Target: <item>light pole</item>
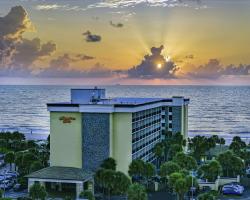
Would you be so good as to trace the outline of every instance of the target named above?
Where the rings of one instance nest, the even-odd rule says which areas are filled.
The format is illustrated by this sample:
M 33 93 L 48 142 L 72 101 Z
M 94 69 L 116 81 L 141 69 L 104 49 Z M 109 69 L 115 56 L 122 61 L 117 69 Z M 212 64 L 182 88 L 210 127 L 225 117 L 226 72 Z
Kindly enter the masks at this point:
M 195 171 L 193 169 L 192 171 L 191 169 L 190 174 L 192 178 L 191 181 L 192 179 L 191 193 L 191 199 L 193 200 L 193 196 L 194 186 L 194 179 L 193 181 Z

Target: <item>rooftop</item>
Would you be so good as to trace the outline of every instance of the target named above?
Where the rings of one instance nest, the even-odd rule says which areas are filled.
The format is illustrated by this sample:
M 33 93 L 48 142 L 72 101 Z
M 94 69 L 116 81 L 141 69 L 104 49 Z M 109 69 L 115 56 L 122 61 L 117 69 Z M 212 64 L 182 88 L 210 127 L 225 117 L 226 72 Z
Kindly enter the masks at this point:
M 53 167 L 47 167 L 32 173 L 26 176 L 27 178 L 46 179 L 64 180 L 68 180 L 81 181 L 89 179 L 93 176 L 93 173 L 79 168 L 67 167 L 51 166 Z
M 165 98 L 130 98 L 124 97 L 126 98 L 120 97 L 119 98 L 101 99 L 100 98 L 97 102 L 79 103 L 66 102 L 54 103 L 48 103 L 48 106 L 69 106 L 88 105 L 109 105 L 113 105 L 118 107 L 127 106 L 140 106 L 154 103 L 163 102 L 172 102 L 173 100 L 173 98 L 179 98 L 181 97 Z M 189 99 L 185 98 L 183 98 L 184 102 L 189 102 Z

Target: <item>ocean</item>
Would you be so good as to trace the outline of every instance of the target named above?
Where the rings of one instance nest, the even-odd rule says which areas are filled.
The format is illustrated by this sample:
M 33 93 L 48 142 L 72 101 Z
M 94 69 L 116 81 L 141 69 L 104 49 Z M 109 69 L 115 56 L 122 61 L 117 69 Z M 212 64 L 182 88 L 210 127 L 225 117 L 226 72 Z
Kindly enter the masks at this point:
M 241 136 L 248 144 L 250 141 L 250 86 L 127 86 L 117 85 L 115 86 L 105 86 L 108 97 L 162 97 L 183 96 L 190 98 L 189 113 L 189 136 L 192 137 L 197 134 L 206 135 L 217 134 L 229 141 L 236 135 Z M 46 103 L 61 102 L 70 101 L 70 88 L 87 88 L 78 86 L 0 86 L 0 131 L 9 130 L 13 131 L 17 130 L 25 133 L 27 138 L 32 139 L 45 139 L 49 133 L 49 113 L 46 108 Z

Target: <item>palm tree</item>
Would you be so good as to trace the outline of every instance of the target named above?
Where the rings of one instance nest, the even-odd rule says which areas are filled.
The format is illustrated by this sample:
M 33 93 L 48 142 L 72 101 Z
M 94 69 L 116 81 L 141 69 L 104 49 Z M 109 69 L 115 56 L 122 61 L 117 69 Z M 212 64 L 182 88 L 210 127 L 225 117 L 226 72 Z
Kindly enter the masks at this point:
M 147 185 L 147 189 L 148 187 L 149 179 L 156 174 L 155 173 L 156 169 L 155 171 L 155 166 L 151 163 L 145 163 L 144 167 L 144 171 L 143 176 L 145 177 Z
M 117 166 L 115 159 L 114 159 L 110 157 L 110 158 L 105 159 L 102 163 L 101 166 L 102 168 L 107 169 L 116 170 L 116 166 Z
M 174 189 L 175 191 L 178 195 L 178 200 L 182 200 L 184 199 L 184 195 L 188 190 L 188 188 L 186 180 L 184 178 L 181 178 L 177 179 L 174 185 Z
M 108 191 L 108 196 L 110 200 L 111 190 L 114 189 L 115 183 L 115 178 L 116 172 L 114 170 L 106 169 L 105 169 L 103 173 L 104 189 L 105 187 Z
M 148 199 L 147 194 L 145 188 L 141 185 L 137 183 L 136 183 L 134 184 L 133 184 L 129 187 L 128 192 L 128 200 L 146 200 Z
M 129 170 L 128 173 L 133 179 L 133 177 L 140 178 L 141 178 L 144 172 L 144 170 L 145 162 L 143 160 L 137 159 L 138 160 L 133 160 L 129 166 Z
M 45 200 L 45 199 L 47 195 L 47 193 L 44 186 L 40 185 L 40 183 L 34 183 L 34 185 L 32 185 L 29 191 L 29 195 L 32 199 L 37 200 L 35 199 Z
M 164 156 L 165 152 L 165 148 L 163 144 L 164 143 L 157 143 L 154 148 L 153 151 L 153 152 L 157 159 L 157 168 L 161 167 L 160 166 L 161 160 Z
M 128 176 L 127 176 L 123 173 L 119 171 L 115 173 L 115 181 L 114 179 L 115 185 L 114 190 L 115 194 L 122 195 L 127 193 L 128 189 L 131 184 L 131 182 Z
M 11 166 L 13 165 L 11 164 L 14 163 L 15 159 L 15 153 L 12 151 L 9 152 L 5 155 L 4 160 L 7 164 L 8 162 L 10 166 L 9 170 L 10 169 L 11 172 L 12 168 Z

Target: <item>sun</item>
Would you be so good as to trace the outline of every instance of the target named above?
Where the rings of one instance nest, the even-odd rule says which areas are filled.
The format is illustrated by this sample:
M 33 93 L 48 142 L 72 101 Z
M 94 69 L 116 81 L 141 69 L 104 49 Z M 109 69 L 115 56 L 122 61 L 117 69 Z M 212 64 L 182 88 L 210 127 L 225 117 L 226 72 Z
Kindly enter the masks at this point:
M 158 69 L 161 69 L 162 68 L 162 64 L 160 63 L 158 63 L 157 66 Z

